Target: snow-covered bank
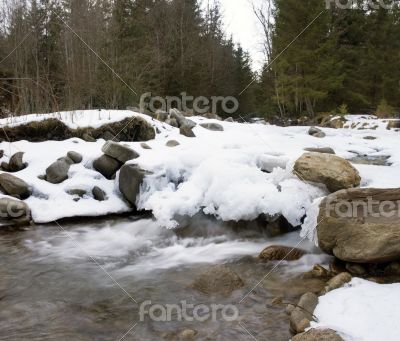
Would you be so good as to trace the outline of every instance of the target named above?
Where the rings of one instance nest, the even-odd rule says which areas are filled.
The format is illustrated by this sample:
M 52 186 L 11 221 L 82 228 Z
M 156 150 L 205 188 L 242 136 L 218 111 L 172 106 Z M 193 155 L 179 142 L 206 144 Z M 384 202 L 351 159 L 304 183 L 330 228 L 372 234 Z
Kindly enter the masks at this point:
M 400 306 L 397 304 L 400 300 L 400 284 L 383 285 L 356 278 L 351 283 L 342 288 L 333 291 L 319 298 L 319 303 L 314 313 L 319 322 L 312 322 L 312 328 L 330 328 L 339 332 L 345 341 L 375 341 L 380 340 L 391 341 L 395 341 L 399 340 L 400 332 Z
M 304 153 L 304 148 L 332 147 L 337 155 L 347 159 L 366 154 L 370 157 L 388 156 L 389 166 L 355 165 L 362 177 L 362 186 L 400 187 L 400 177 L 394 176 L 400 168 L 400 153 L 397 146 L 398 132 L 382 129 L 373 130 L 333 129 L 324 128 L 326 138 L 316 138 L 307 134 L 309 127 L 281 127 L 266 125 L 223 122 L 197 117 L 190 118 L 197 123 L 217 123 L 223 127 L 223 131 L 211 131 L 198 125 L 193 130 L 196 138 L 188 138 L 180 134 L 178 129 L 145 116 L 128 111 L 102 111 L 99 119 L 99 111 L 82 111 L 72 120 L 72 113 L 59 113 L 61 119 L 72 126 L 98 126 L 110 120 L 121 120 L 130 115 L 144 116 L 159 132 L 154 140 L 146 142 L 152 149 L 144 149 L 139 142 L 126 142 L 127 145 L 139 153 L 140 157 L 131 162 L 150 172 L 142 187 L 138 207 L 152 211 L 161 226 L 176 227 L 175 217 L 187 215 L 192 216 L 201 211 L 224 220 L 251 220 L 263 213 L 271 216 L 282 214 L 294 225 L 298 225 L 314 200 L 327 194 L 326 190 L 320 186 L 304 182 L 292 173 L 292 166 L 295 160 Z M 19 151 L 25 152 L 23 161 L 28 163 L 28 168 L 13 174 L 28 183 L 33 189 L 33 195 L 26 201 L 32 210 L 33 219 L 38 222 L 47 222 L 64 217 L 100 215 L 128 211 L 129 207 L 120 197 L 117 181 L 106 179 L 92 167 L 93 161 L 102 155 L 101 148 L 106 141 L 87 142 L 75 138 L 60 142 L 52 141 L 36 143 L 21 141 L 12 143 L 2 142 L 0 146 L 6 153 L 0 161 L 7 161 L 10 156 Z M 38 178 L 52 162 L 63 156 L 70 150 L 83 154 L 83 163 L 70 166 L 69 179 L 60 184 L 52 184 Z M 90 194 L 77 201 L 65 191 L 78 188 L 89 191 L 95 185 L 106 191 L 108 200 L 101 202 L 95 201 Z M 176 140 L 180 144 L 173 148 L 166 146 L 168 140 Z M 23 117 L 15 125 L 33 118 Z M 375 140 L 364 138 L 374 136 Z

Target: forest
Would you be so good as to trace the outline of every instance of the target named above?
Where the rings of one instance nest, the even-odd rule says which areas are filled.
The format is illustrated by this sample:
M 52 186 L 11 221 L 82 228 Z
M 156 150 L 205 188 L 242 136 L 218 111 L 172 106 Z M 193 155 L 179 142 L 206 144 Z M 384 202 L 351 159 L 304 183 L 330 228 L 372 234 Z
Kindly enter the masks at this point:
M 383 116 L 397 115 L 400 107 L 400 7 L 396 4 L 390 8 L 365 6 L 365 0 L 357 0 L 359 4 L 350 9 L 328 6 L 325 0 L 266 0 L 252 7 L 264 34 L 265 66 L 258 72 L 252 71 L 250 54 L 224 32 L 223 14 L 218 1 L 211 2 L 206 6 L 197 0 L 4 0 L 1 8 L 0 19 L 0 104 L 4 111 L 20 114 L 96 108 L 119 109 L 138 106 L 141 94 L 150 92 L 155 96 L 178 96 L 183 92 L 195 96 L 235 96 L 241 105 L 235 115 L 254 114 L 263 117 L 277 116 L 291 118 L 306 116 L 313 118 L 320 114 L 373 113 Z

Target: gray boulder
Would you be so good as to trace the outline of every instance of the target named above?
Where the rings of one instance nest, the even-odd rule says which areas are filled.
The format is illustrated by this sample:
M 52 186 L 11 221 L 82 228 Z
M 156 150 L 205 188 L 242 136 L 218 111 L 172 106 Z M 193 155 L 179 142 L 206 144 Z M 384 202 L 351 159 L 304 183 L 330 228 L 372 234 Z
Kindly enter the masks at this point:
M 328 147 L 324 147 L 320 148 L 305 148 L 304 150 L 309 152 L 313 152 L 327 154 L 335 154 L 335 152 L 332 148 Z
M 17 172 L 27 167 L 27 164 L 23 162 L 23 158 L 24 152 L 17 152 L 10 158 L 8 166 L 8 170 L 11 172 Z
M 102 189 L 97 186 L 95 186 L 92 190 L 92 194 L 95 200 L 100 201 L 105 201 L 107 198 L 106 194 Z
M 46 180 L 51 183 L 56 184 L 58 184 L 68 179 L 68 172 L 70 167 L 73 162 L 71 159 L 64 157 L 66 158 L 61 158 L 49 166 L 46 170 Z
M 107 155 L 103 155 L 93 161 L 93 168 L 100 173 L 105 177 L 108 179 L 112 179 L 116 173 L 120 168 L 122 165 L 122 163 L 115 159 Z
M 29 223 L 31 219 L 31 212 L 28 206 L 25 202 L 8 198 L 0 198 L 0 221 L 4 221 L 19 224 Z
M 124 196 L 127 201 L 134 207 L 136 207 L 136 201 L 138 196 L 140 192 L 140 187 L 145 177 L 146 172 L 136 165 L 128 165 L 123 166 L 120 171 L 119 176 L 119 188 L 121 192 Z
M 67 153 L 67 157 L 72 160 L 75 164 L 77 164 L 81 162 L 82 162 L 83 158 L 82 155 L 74 151 L 70 151 Z
M 179 142 L 174 140 L 171 140 L 167 142 L 166 145 L 168 147 L 175 147 L 180 145 L 180 144 Z
M 0 174 L 0 188 L 7 194 L 21 199 L 25 199 L 29 197 L 31 194 L 31 190 L 30 192 L 29 186 L 25 181 L 13 175 L 7 173 L 4 173 Z
M 217 123 L 201 123 L 200 126 L 206 129 L 213 131 L 224 131 L 224 130 L 223 126 Z
M 120 144 L 113 141 L 107 141 L 102 148 L 102 152 L 106 155 L 107 155 L 121 162 L 122 163 L 124 163 L 130 160 L 138 158 L 140 155 L 132 149 L 126 146 Z
M 325 184 L 330 192 L 335 192 L 344 189 L 356 187 L 360 185 L 361 178 L 357 170 L 352 166 L 350 162 L 335 155 L 318 153 L 305 153 L 297 160 L 294 166 L 294 172 L 301 180 Z
M 309 132 L 308 130 L 308 134 L 315 137 L 322 138 L 326 136 L 326 135 L 321 129 L 314 127 L 310 127 Z
M 193 131 L 192 129 L 194 129 L 188 125 L 184 125 L 180 127 L 180 134 L 185 136 L 188 137 L 193 138 L 191 137 L 196 137 L 196 136 Z

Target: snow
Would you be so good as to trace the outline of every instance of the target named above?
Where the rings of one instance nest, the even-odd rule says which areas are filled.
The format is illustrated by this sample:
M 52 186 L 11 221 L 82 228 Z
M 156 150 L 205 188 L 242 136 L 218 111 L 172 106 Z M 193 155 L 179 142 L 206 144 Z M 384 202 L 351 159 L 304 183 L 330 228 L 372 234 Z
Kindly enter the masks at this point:
M 342 129 L 323 129 L 327 136 L 321 139 L 307 135 L 309 127 L 281 127 L 259 124 L 248 124 L 224 122 L 197 117 L 189 118 L 197 123 L 204 122 L 214 122 L 223 126 L 224 132 L 210 131 L 198 125 L 194 129 L 197 138 L 188 138 L 179 134 L 179 130 L 168 125 L 154 120 L 148 116 L 130 111 L 102 111 L 100 118 L 99 112 L 94 110 L 48 114 L 44 116 L 30 115 L 19 118 L 11 124 L 15 125 L 49 116 L 57 117 L 71 127 L 97 126 L 129 117 L 142 116 L 159 130 L 155 140 L 146 142 L 152 149 L 143 149 L 138 141 L 125 143 L 138 152 L 140 157 L 132 162 L 151 172 L 146 178 L 137 204 L 139 208 L 151 210 L 160 225 L 169 228 L 176 227 L 181 216 L 193 216 L 200 211 L 223 220 L 251 220 L 262 214 L 274 217 L 282 213 L 292 225 L 299 225 L 308 211 L 303 233 L 307 234 L 315 228 L 318 211 L 315 201 L 328 194 L 324 187 L 304 182 L 292 173 L 293 164 L 304 152 L 304 148 L 317 147 L 332 147 L 338 156 L 350 159 L 358 155 L 379 156 L 388 156 L 391 166 L 354 165 L 360 171 L 363 187 L 400 187 L 400 179 L 397 175 L 400 167 L 400 152 L 398 148 L 398 132 L 381 129 L 374 130 Z M 47 222 L 65 217 L 80 216 L 92 216 L 124 212 L 130 210 L 118 190 L 117 181 L 108 180 L 91 168 L 93 160 L 102 155 L 101 148 L 106 141 L 102 140 L 92 143 L 76 138 L 60 142 L 52 141 L 37 143 L 22 141 L 12 143 L 2 142 L 0 146 L 6 153 L 0 161 L 7 161 L 12 154 L 19 151 L 25 152 L 24 159 L 30 166 L 14 175 L 25 180 L 33 189 L 33 195 L 25 201 L 31 208 L 35 222 Z M 83 163 L 70 167 L 69 179 L 58 185 L 51 184 L 38 178 L 52 162 L 63 156 L 70 150 L 80 152 L 84 157 Z M 109 200 L 100 203 L 92 198 L 91 190 L 96 185 L 106 191 Z M 85 189 L 89 195 L 77 202 L 66 191 L 77 188 Z M 181 144 L 174 148 L 167 147 L 166 142 L 173 139 Z M 376 136 L 377 140 L 365 140 L 365 136 Z
M 339 332 L 345 341 L 374 341 L 378 340 L 393 341 L 398 341 L 400 333 L 400 306 L 397 304 L 400 300 L 400 284 L 394 284 L 386 285 L 378 284 L 357 278 L 354 278 L 349 284 L 342 288 L 330 292 L 326 295 L 319 298 L 319 303 L 314 313 L 319 321 L 311 324 L 311 328 L 330 328 Z

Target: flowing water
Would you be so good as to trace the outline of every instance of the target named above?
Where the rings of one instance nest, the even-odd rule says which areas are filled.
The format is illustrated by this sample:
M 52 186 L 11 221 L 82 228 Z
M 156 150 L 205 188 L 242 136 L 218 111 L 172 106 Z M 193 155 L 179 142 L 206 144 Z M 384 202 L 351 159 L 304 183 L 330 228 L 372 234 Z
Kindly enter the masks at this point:
M 322 285 L 320 281 L 303 279 L 300 274 L 311 269 L 314 264 L 328 261 L 310 243 L 304 242 L 299 246 L 312 252 L 298 261 L 282 263 L 273 270 L 277 263 L 260 263 L 255 257 L 266 246 L 276 244 L 295 246 L 300 240 L 297 232 L 270 240 L 258 229 L 235 229 L 219 222 L 205 219 L 193 219 L 187 228 L 173 231 L 158 227 L 151 219 L 123 217 L 94 222 L 90 221 L 33 226 L 26 229 L 0 230 L 0 340 L 183 340 L 181 332 L 186 329 L 196 330 L 194 340 L 288 340 L 290 336 L 284 304 L 273 304 L 273 300 L 279 296 L 283 302 L 296 302 L 301 294 L 310 290 L 315 290 Z M 177 315 L 169 322 L 154 321 L 147 317 L 140 322 L 139 307 L 143 301 L 150 301 L 154 304 L 177 304 L 182 301 L 192 304 L 234 304 L 240 313 L 236 321 L 227 321 L 221 318 L 211 319 L 201 322 L 180 320 Z M 190 286 L 194 278 L 214 264 L 225 264 L 235 271 L 245 282 L 244 288 L 236 291 L 231 296 L 206 295 L 197 291 Z

